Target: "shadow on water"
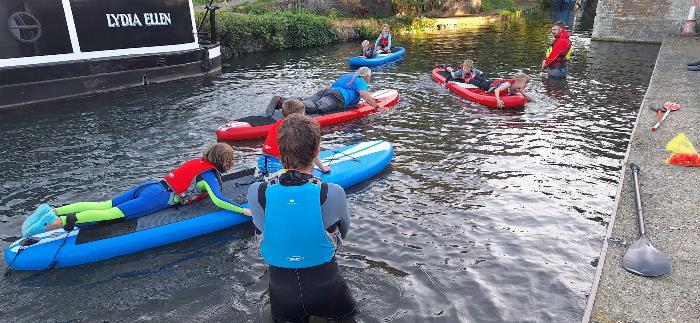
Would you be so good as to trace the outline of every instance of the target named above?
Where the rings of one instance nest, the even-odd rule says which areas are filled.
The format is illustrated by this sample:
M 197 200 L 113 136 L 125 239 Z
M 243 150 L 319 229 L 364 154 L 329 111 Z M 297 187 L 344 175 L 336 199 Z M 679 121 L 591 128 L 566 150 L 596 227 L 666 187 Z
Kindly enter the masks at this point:
M 397 88 L 402 100 L 393 110 L 324 130 L 323 147 L 335 147 L 364 140 L 384 139 L 395 144 L 396 154 L 390 170 L 348 193 L 353 226 L 338 259 L 358 306 L 358 321 L 580 321 L 611 210 L 619 171 L 635 115 L 653 69 L 658 45 L 591 42 L 589 30 L 577 30 L 572 37 L 575 48 L 570 78 L 563 81 L 549 81 L 539 69 L 552 19 L 546 15 L 505 18 L 493 24 L 471 26 L 467 29 L 398 37 L 396 42 L 408 48 L 404 62 L 375 70 L 371 89 Z M 22 110 L 0 112 L 0 188 L 0 244 L 4 249 L 17 234 L 25 215 L 44 200 L 56 206 L 73 201 L 106 199 L 146 179 L 158 178 L 184 160 L 199 155 L 205 146 L 215 140 L 214 129 L 228 119 L 262 113 L 272 94 L 308 95 L 348 70 L 347 59 L 358 52 L 359 44 L 347 43 L 311 49 L 253 54 L 234 59 L 221 75 L 120 92 Z M 267 270 L 260 260 L 250 223 L 201 238 L 93 264 L 41 273 L 15 273 L 0 281 L 0 317 L 12 321 L 76 320 L 143 321 L 268 321 Z M 488 76 L 501 77 L 521 71 L 531 75 L 529 90 L 535 99 L 522 111 L 496 111 L 464 101 L 431 81 L 429 73 L 436 63 L 454 63 L 471 57 Z M 261 140 L 236 145 L 236 170 L 255 164 Z

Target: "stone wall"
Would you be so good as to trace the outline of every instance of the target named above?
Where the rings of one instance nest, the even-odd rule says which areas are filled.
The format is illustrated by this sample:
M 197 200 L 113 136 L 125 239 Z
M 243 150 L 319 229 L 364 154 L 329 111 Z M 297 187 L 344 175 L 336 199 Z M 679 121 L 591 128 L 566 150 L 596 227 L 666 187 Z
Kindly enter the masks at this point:
M 691 4 L 691 0 L 599 0 L 597 7 L 592 39 L 603 40 L 645 42 L 661 42 L 667 35 L 680 33 L 681 27 L 686 20 Z

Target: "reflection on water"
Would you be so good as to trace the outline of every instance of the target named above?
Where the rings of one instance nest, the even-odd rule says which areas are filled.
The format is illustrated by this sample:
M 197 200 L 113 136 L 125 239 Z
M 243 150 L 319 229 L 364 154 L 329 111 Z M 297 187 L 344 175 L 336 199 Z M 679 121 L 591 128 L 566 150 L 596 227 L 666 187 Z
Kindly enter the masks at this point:
M 329 147 L 376 139 L 390 140 L 397 147 L 393 165 L 378 178 L 348 191 L 353 226 L 338 261 L 359 305 L 359 321 L 580 321 L 611 209 L 620 167 L 634 117 L 650 77 L 658 45 L 591 43 L 588 31 L 576 32 L 572 38 L 575 48 L 570 77 L 564 81 L 549 81 L 539 69 L 551 21 L 549 16 L 512 18 L 475 28 L 397 38 L 396 42 L 407 47 L 405 61 L 377 70 L 370 88 L 397 88 L 403 97 L 392 111 L 325 130 L 322 146 Z M 214 138 L 215 127 L 231 118 L 262 112 L 272 94 L 308 95 L 348 70 L 347 58 L 357 52 L 360 45 L 348 43 L 314 49 L 256 54 L 235 59 L 222 75 L 50 105 L 28 110 L 0 112 L 0 160 L 2 193 L 0 197 L 0 246 L 5 247 L 15 238 L 24 216 L 43 200 L 58 205 L 72 201 L 105 199 L 146 179 L 158 178 L 182 161 L 199 154 Z M 16 273 L 0 281 L 0 316 L 9 320 L 43 321 L 49 318 L 59 320 L 260 321 L 268 307 L 267 272 L 258 255 L 252 226 L 248 224 L 201 238 L 95 264 L 41 273 Z M 522 111 L 493 111 L 464 101 L 432 82 L 429 74 L 435 63 L 456 62 L 471 57 L 488 76 L 502 77 L 522 70 L 533 78 L 528 88 L 535 100 Z M 254 165 L 259 143 L 236 146 L 237 169 Z

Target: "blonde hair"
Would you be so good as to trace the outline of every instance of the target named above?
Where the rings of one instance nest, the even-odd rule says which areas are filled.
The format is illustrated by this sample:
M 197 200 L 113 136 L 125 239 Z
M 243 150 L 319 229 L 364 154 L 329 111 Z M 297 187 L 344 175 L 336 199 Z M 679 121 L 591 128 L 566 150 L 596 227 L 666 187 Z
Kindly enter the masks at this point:
M 294 113 L 304 114 L 305 110 L 305 106 L 304 105 L 301 101 L 294 99 L 290 99 L 283 102 L 282 107 L 282 111 L 284 116 L 286 117 Z
M 523 73 L 516 73 L 513 77 L 513 78 L 515 81 L 519 81 L 524 83 L 528 83 L 529 81 L 529 76 Z
M 383 30 L 385 28 L 390 29 L 390 26 L 387 24 L 383 24 L 382 29 Z
M 370 43 L 368 40 L 364 40 L 362 43 L 362 47 L 369 47 Z
M 203 154 L 203 158 L 207 160 L 215 166 L 219 172 L 223 173 L 228 171 L 232 167 L 234 163 L 233 156 L 233 148 L 229 145 L 225 143 L 216 143 L 209 146 L 204 150 Z
M 474 61 L 470 59 L 466 59 L 463 63 L 463 67 L 473 68 L 474 66 Z

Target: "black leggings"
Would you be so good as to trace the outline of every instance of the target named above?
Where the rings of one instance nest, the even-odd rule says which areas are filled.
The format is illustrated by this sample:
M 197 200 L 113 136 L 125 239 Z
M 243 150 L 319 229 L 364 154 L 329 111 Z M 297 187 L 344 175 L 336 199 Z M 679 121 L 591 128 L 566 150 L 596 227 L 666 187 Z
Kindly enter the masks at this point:
M 355 304 L 344 281 L 339 272 L 337 263 L 333 260 L 324 264 L 308 268 L 293 269 L 271 266 L 269 271 L 270 279 L 269 284 L 272 315 L 275 322 L 307 322 L 310 316 L 332 319 L 340 319 L 352 316 L 355 312 Z
M 332 88 L 327 88 L 319 91 L 315 94 L 307 98 L 293 98 L 300 101 L 305 105 L 305 114 L 325 114 L 344 109 L 344 99 L 342 95 L 339 91 Z
M 476 75 L 475 77 L 471 79 L 468 83 L 476 86 L 485 91 L 489 90 L 493 82 L 494 81 L 488 80 L 479 75 Z M 445 83 L 452 81 L 460 82 L 464 83 L 464 79 L 454 79 L 451 74 L 452 73 L 449 73 L 445 81 Z

